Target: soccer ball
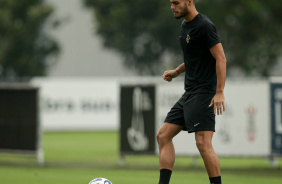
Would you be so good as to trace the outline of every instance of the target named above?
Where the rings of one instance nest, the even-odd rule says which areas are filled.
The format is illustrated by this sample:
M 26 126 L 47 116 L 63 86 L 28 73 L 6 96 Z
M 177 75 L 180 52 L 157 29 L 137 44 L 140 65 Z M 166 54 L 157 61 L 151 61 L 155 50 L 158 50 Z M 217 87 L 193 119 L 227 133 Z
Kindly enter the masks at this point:
M 89 184 L 112 184 L 112 182 L 107 179 L 103 178 L 96 178 L 92 180 L 92 182 L 91 180 Z

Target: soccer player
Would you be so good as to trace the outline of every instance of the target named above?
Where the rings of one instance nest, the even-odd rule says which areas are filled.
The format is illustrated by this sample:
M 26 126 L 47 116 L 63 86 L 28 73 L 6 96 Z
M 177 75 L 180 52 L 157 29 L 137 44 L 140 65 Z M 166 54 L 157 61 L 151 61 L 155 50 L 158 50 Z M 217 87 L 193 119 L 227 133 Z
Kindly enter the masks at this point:
M 160 175 L 159 184 L 168 184 L 170 180 L 171 175 L 175 159 L 175 153 L 172 140 L 182 129 L 190 133 L 195 132 L 196 145 L 204 162 L 209 178 L 211 184 L 221 184 L 221 177 L 219 160 L 212 146 L 212 138 L 215 131 L 215 115 L 221 115 L 225 109 L 225 103 L 224 90 L 226 74 L 226 60 L 222 45 L 217 35 L 214 25 L 208 17 L 202 14 L 197 11 L 193 0 L 170 0 L 171 4 L 171 8 L 176 19 L 184 17 L 181 27 L 179 39 L 183 52 L 184 58 L 184 62 L 175 69 L 171 70 L 165 71 L 163 75 L 164 80 L 170 82 L 174 78 L 185 72 L 185 92 L 168 113 L 164 123 L 157 134 L 157 139 L 159 147 Z

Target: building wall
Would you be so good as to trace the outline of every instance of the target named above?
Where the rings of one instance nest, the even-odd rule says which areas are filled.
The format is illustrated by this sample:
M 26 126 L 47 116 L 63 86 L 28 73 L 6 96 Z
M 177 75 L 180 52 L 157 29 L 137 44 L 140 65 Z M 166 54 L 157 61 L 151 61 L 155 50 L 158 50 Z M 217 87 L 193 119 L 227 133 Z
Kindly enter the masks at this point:
M 51 21 L 57 18 L 65 20 L 58 28 L 54 29 L 47 28 L 47 30 L 52 36 L 56 38 L 60 45 L 61 51 L 56 63 L 49 69 L 49 76 L 129 76 L 134 75 L 134 72 L 124 67 L 121 56 L 116 52 L 103 47 L 102 39 L 97 35 L 94 34 L 96 26 L 94 23 L 92 13 L 89 9 L 85 8 L 82 0 L 45 0 L 46 3 L 50 4 L 56 9 L 53 18 L 49 21 Z

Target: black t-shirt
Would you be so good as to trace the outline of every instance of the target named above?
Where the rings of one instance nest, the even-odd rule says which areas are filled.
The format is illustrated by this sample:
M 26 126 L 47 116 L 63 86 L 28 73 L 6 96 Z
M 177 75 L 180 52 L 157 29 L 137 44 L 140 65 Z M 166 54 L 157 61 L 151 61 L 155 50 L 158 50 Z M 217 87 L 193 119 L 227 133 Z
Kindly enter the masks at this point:
M 209 49 L 218 43 L 221 43 L 217 35 L 215 27 L 208 17 L 204 15 L 199 13 L 194 19 L 188 22 L 183 21 L 181 26 L 180 39 L 181 46 L 183 51 L 185 67 L 185 89 L 189 94 L 202 93 L 215 93 L 216 91 L 217 78 L 216 75 L 216 61 L 211 54 Z

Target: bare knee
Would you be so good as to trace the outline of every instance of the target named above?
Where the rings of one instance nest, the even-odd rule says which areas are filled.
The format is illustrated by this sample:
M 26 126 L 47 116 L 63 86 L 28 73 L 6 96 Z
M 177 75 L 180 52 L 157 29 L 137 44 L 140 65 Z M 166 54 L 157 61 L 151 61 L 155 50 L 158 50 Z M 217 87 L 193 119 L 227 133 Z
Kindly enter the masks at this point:
M 200 153 L 203 154 L 211 152 L 213 148 L 212 147 L 211 142 L 209 142 L 201 140 L 197 140 L 196 143 L 196 145 Z
M 201 154 L 208 153 L 212 151 L 213 151 L 212 144 L 212 138 L 213 132 L 211 131 L 202 131 L 200 132 L 196 132 L 195 135 L 196 141 L 196 145 Z
M 157 134 L 157 141 L 159 145 L 162 145 L 172 141 L 173 137 L 177 135 L 182 129 L 183 127 L 180 126 L 175 124 L 168 123 L 164 123 L 160 129 Z
M 157 139 L 158 144 L 165 144 L 167 142 L 171 141 L 172 139 L 166 132 L 159 130 L 156 137 Z

